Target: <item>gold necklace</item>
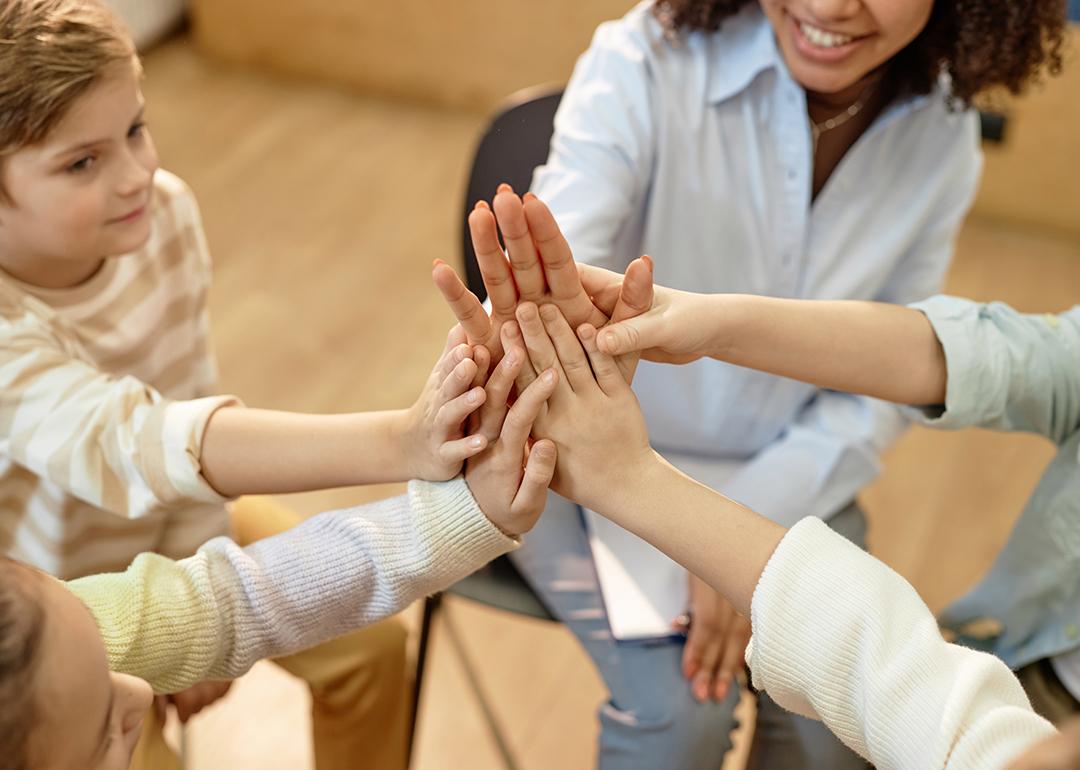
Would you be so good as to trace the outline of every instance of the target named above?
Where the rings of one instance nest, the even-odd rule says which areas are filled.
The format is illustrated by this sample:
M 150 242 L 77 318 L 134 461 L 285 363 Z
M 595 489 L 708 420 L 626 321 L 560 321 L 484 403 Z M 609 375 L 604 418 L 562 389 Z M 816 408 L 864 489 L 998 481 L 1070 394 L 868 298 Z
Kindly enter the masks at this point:
M 819 123 L 809 118 L 812 137 L 812 151 L 815 156 L 821 134 L 843 125 L 861 112 L 880 81 L 874 80 L 854 102 L 841 112 Z

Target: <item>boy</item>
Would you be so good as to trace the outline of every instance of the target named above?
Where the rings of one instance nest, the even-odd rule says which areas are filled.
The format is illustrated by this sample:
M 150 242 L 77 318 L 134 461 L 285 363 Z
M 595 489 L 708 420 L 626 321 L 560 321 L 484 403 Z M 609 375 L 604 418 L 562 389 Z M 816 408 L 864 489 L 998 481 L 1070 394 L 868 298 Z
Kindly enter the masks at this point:
M 437 481 L 455 476 L 465 456 L 482 450 L 485 439 L 461 435 L 460 420 L 482 400 L 483 389 L 469 388 L 478 369 L 463 344 L 445 356 L 460 388 L 447 393 L 437 372 L 411 410 L 339 416 L 294 415 L 245 409 L 231 396 L 216 396 L 206 301 L 211 266 L 194 197 L 180 180 L 158 169 L 158 158 L 144 123 L 139 61 L 127 30 L 102 3 L 71 0 L 15 0 L 0 7 L 0 311 L 0 550 L 64 579 L 125 567 L 144 550 L 182 559 L 207 540 L 230 530 L 227 498 L 254 493 L 274 493 L 420 477 Z M 357 755 L 379 768 L 405 767 L 405 633 L 398 624 L 388 622 L 280 663 L 307 681 L 312 689 L 316 760 L 319 768 L 354 767 Z M 295 516 L 250 497 L 233 507 L 233 525 L 242 541 L 291 527 Z M 156 768 L 178 765 L 156 731 L 148 728 L 146 763 Z M 224 690 L 212 686 L 174 698 L 185 718 Z

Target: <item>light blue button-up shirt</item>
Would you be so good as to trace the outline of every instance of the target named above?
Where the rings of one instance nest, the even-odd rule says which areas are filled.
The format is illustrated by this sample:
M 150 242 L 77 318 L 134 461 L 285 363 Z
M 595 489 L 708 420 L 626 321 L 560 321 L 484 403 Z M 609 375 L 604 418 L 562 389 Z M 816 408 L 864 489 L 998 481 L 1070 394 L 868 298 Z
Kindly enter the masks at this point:
M 658 284 L 699 292 L 733 292 L 804 298 L 863 298 L 906 304 L 938 292 L 959 226 L 974 197 L 981 166 L 976 115 L 947 110 L 941 91 L 891 104 L 851 148 L 812 204 L 812 146 L 804 90 L 791 78 L 767 20 L 754 3 L 713 33 L 694 32 L 672 43 L 644 1 L 622 19 L 602 25 L 576 67 L 559 109 L 549 161 L 536 172 L 532 189 L 551 206 L 578 260 L 620 271 L 640 253 L 654 256 Z M 807 515 L 827 517 L 844 506 L 879 472 L 879 453 L 905 425 L 898 409 L 867 398 L 824 391 L 799 383 L 708 360 L 680 367 L 642 363 L 635 384 L 656 448 L 706 483 L 787 526 Z
M 983 305 L 950 297 L 937 297 L 914 305 L 928 317 L 944 349 L 948 374 L 945 407 L 922 417 L 928 425 L 946 428 L 977 426 L 1002 430 L 1031 432 L 1046 436 L 1058 446 L 1058 453 L 1047 468 L 991 570 L 975 588 L 942 613 L 942 624 L 958 633 L 958 641 L 996 653 L 1015 669 L 1035 660 L 1080 649 L 1080 306 L 1060 315 L 1023 315 L 1002 304 Z M 1073 659 L 1074 679 L 1080 682 L 1080 661 Z

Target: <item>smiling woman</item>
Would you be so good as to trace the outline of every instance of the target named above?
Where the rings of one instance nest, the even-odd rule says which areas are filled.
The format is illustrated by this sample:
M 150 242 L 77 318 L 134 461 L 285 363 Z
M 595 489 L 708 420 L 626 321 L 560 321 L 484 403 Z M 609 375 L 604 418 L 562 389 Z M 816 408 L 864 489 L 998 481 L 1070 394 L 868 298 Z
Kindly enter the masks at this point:
M 810 3 L 793 0 L 765 0 L 761 4 L 773 25 L 793 76 L 809 89 L 831 92 L 851 85 L 837 71 L 840 67 L 814 69 L 812 65 L 844 65 L 851 73 L 861 69 L 864 75 L 895 55 L 894 67 L 899 95 L 930 93 L 941 73 L 950 76 L 952 97 L 965 102 L 984 89 L 1001 86 L 1016 94 L 1043 67 L 1053 74 L 1060 70 L 1065 21 L 1065 0 L 1032 3 L 968 2 L 961 4 L 927 0 L 909 3 L 892 0 L 867 0 L 853 17 L 845 8 L 842 23 L 831 21 L 833 3 Z M 694 29 L 712 31 L 755 0 L 658 0 L 655 12 L 669 30 Z

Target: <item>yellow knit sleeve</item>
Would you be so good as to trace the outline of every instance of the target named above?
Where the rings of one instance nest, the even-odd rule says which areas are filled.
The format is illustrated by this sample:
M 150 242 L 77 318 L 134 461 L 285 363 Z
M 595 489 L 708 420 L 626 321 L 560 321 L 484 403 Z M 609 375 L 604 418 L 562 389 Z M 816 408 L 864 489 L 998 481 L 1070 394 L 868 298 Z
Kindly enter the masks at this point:
M 139 556 L 125 572 L 90 576 L 67 582 L 66 586 L 86 605 L 98 623 L 107 653 L 111 670 L 137 676 L 148 681 L 157 693 L 174 692 L 201 680 L 222 660 L 229 636 L 221 631 L 231 622 L 219 610 L 211 584 L 206 560 L 197 555 L 177 562 L 156 554 L 146 553 Z

